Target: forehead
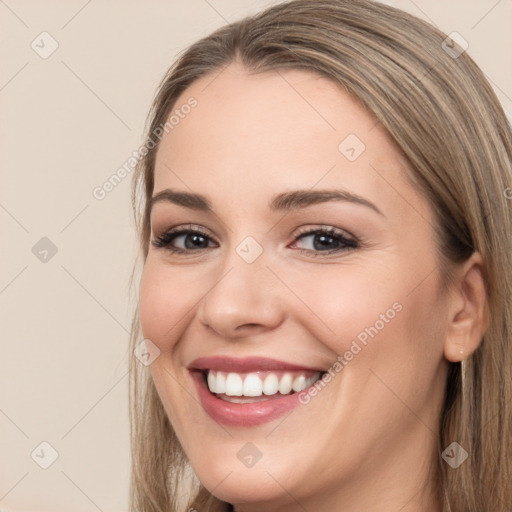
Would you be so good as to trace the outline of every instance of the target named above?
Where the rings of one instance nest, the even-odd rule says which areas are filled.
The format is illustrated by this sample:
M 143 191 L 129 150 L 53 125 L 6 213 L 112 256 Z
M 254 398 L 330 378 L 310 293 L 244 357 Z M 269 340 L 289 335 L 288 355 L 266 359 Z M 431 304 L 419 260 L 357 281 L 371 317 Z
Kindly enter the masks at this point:
M 155 192 L 167 188 L 189 189 L 207 195 L 232 192 L 237 194 L 240 202 L 251 201 L 257 196 L 266 197 L 278 191 L 300 188 L 311 188 L 317 184 L 321 188 L 345 187 L 355 192 L 375 197 L 385 184 L 379 173 L 384 173 L 390 182 L 403 180 L 405 161 L 395 143 L 371 113 L 349 95 L 337 84 L 326 78 L 305 70 L 276 70 L 255 74 L 234 63 L 221 71 L 202 77 L 183 92 L 173 108 L 173 127 L 163 138 L 158 151 L 155 168 Z M 193 108 L 182 108 L 192 98 L 196 102 Z
M 275 156 L 276 144 L 285 145 L 284 149 L 293 150 L 293 154 L 309 154 L 314 144 L 324 140 L 338 153 L 338 141 L 351 133 L 358 134 L 360 139 L 368 139 L 372 130 L 371 139 L 385 138 L 387 134 L 378 127 L 375 119 L 360 105 L 331 80 L 308 71 L 291 69 L 252 73 L 237 64 L 233 63 L 219 72 L 207 75 L 195 82 L 178 98 L 171 114 L 173 127 L 161 148 L 164 154 L 166 149 L 176 150 L 188 145 L 200 145 L 203 150 L 214 151 L 219 157 L 238 148 L 228 147 L 227 140 L 235 140 L 247 150 L 253 150 L 263 155 Z M 198 104 L 186 115 L 176 116 L 192 96 Z

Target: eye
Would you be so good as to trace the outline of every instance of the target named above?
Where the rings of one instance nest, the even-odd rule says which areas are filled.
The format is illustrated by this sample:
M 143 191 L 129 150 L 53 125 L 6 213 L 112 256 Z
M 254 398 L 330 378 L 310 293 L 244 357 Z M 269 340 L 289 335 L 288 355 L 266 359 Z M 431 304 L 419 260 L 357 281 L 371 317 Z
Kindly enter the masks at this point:
M 165 248 L 170 251 L 177 253 L 185 253 L 193 251 L 197 251 L 211 247 L 210 242 L 213 241 L 209 235 L 201 229 L 197 227 L 182 227 L 169 230 L 165 232 L 152 241 L 153 245 L 158 248 Z
M 293 245 L 297 245 L 297 241 L 308 241 L 302 244 L 308 247 L 298 248 L 303 252 L 310 253 L 315 256 L 322 256 L 319 253 L 327 254 L 355 249 L 359 247 L 358 241 L 353 238 L 348 238 L 345 233 L 334 228 L 319 228 L 315 229 L 303 230 L 297 237 Z
M 337 253 L 357 248 L 360 246 L 356 239 L 347 237 L 345 233 L 335 228 L 329 228 L 303 229 L 299 233 L 290 247 L 297 248 L 301 251 L 316 256 L 320 256 L 333 253 Z M 205 249 L 218 246 L 213 240 L 208 233 L 199 227 L 190 225 L 192 226 L 182 226 L 167 231 L 155 238 L 152 242 L 153 246 L 157 248 L 164 248 L 174 253 L 188 253 L 201 251 Z M 299 242 L 307 247 L 296 247 Z

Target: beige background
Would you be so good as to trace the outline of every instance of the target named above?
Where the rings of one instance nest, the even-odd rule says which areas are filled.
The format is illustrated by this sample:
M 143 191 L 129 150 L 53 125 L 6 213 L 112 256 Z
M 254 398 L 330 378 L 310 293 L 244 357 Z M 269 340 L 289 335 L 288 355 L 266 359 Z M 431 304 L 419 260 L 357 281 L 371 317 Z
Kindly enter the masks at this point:
M 219 26 L 275 2 L 223 0 L 157 1 L 72 0 L 67 2 L 0 0 L 1 67 L 0 84 L 2 153 L 1 158 L 0 220 L 3 244 L 0 271 L 1 350 L 0 359 L 0 511 L 53 512 L 126 511 L 129 471 L 127 396 L 127 347 L 131 308 L 128 299 L 127 283 L 135 249 L 135 237 L 129 210 L 130 176 L 99 201 L 91 192 L 107 180 L 140 145 L 146 114 L 158 80 L 182 48 Z M 512 0 L 483 0 L 461 1 L 398 0 L 389 2 L 433 23 L 446 32 L 458 31 L 469 43 L 469 52 L 488 76 L 510 117 L 512 110 Z M 40 52 L 51 49 L 50 36 L 38 36 L 46 30 L 60 45 L 46 60 L 30 47 L 34 40 Z M 46 440 L 59 454 L 48 470 L 38 464 L 51 462 L 51 448 L 39 444 Z M 56 255 L 45 255 L 44 236 L 57 247 Z

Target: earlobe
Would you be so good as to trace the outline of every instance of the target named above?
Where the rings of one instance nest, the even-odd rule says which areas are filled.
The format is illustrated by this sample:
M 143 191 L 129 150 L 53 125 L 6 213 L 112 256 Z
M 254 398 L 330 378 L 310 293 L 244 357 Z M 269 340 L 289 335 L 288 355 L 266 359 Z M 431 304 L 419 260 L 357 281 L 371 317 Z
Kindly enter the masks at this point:
M 445 342 L 444 351 L 445 358 L 452 362 L 459 362 L 469 357 L 476 349 L 482 337 L 473 337 L 472 335 L 474 322 L 473 319 L 467 318 L 469 319 L 453 321 L 448 330 Z M 474 342 L 478 340 L 477 344 Z
M 459 362 L 471 356 L 480 344 L 487 326 L 486 295 L 483 260 L 480 254 L 476 252 L 459 268 L 460 278 L 457 282 L 457 287 L 449 297 L 449 320 L 444 347 L 444 355 L 450 362 Z

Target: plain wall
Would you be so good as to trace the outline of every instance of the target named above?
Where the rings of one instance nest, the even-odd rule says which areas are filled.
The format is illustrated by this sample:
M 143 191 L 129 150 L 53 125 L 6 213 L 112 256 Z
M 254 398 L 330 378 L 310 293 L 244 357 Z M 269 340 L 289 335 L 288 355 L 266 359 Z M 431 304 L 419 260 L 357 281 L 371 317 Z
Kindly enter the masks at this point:
M 277 2 L 224 0 L 156 1 L 73 0 L 68 2 L 7 0 L 0 3 L 1 65 L 0 86 L 2 151 L 1 155 L 0 222 L 2 230 L 2 256 L 0 268 L 1 351 L 0 356 L 0 511 L 22 512 L 99 511 L 119 512 L 127 510 L 129 463 L 127 388 L 128 337 L 131 315 L 127 284 L 136 249 L 135 231 L 130 216 L 130 174 L 101 200 L 92 193 L 115 173 L 141 144 L 146 115 L 157 84 L 180 50 L 219 26 Z M 489 78 L 510 117 L 512 110 L 512 3 L 508 0 L 414 0 L 398 0 L 389 2 L 435 24 L 446 33 L 457 31 L 469 42 L 468 51 Z M 59 43 L 56 51 L 46 59 L 39 55 L 50 50 L 52 41 L 43 30 Z M 59 456 L 46 470 L 38 464 L 51 462 L 51 449 L 41 442 L 49 443 Z

